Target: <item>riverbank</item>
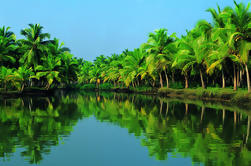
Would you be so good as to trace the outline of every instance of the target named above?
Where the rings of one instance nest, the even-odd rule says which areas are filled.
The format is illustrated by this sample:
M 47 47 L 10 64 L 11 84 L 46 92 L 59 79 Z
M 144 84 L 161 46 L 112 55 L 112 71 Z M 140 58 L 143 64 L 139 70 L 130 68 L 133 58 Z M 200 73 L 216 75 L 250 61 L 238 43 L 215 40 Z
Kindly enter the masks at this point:
M 0 97 L 15 97 L 40 95 L 45 95 L 47 96 L 52 94 L 58 90 L 78 90 L 87 91 L 94 92 L 92 91 L 99 92 L 108 92 L 125 93 L 136 94 L 151 95 L 155 95 L 161 97 L 174 98 L 184 100 L 188 100 L 186 99 L 192 100 L 213 101 L 226 103 L 231 106 L 232 105 L 238 105 L 238 106 L 246 109 L 251 107 L 251 93 L 248 93 L 247 90 L 240 89 L 236 91 L 229 88 L 221 89 L 223 88 L 210 88 L 204 89 L 200 88 L 190 89 L 181 89 L 163 88 L 157 89 L 159 88 L 145 87 L 129 88 L 117 87 L 115 88 L 109 85 L 101 85 L 98 90 L 94 85 L 89 85 L 84 87 L 78 88 L 80 87 L 75 87 L 64 89 L 51 89 L 47 90 L 43 88 L 26 88 L 23 92 L 15 91 L 6 91 L 0 90 Z
M 194 89 L 173 89 L 161 88 L 158 90 L 158 94 L 162 97 L 176 98 L 183 99 L 197 100 L 210 101 L 215 101 L 227 103 L 231 105 L 238 105 L 239 107 L 246 108 L 251 108 L 251 93 L 248 93 L 247 90 L 239 90 L 235 91 L 231 89 L 225 88 L 227 89 L 217 88 L 212 88 L 204 89 L 200 88 Z
M 233 105 L 237 105 L 240 107 L 247 109 L 247 108 L 251 108 L 251 93 L 250 93 L 245 89 L 239 89 L 236 91 L 232 90 L 234 89 L 226 88 L 225 89 L 219 88 L 212 88 L 210 87 L 206 89 L 199 88 L 183 89 L 161 88 L 160 89 L 156 88 L 147 87 L 127 88 L 121 88 L 103 87 L 99 89 L 100 90 L 93 88 L 86 88 L 81 90 L 92 91 L 101 91 L 108 92 L 125 93 L 129 93 L 149 95 L 156 95 L 160 97 L 164 97 L 180 99 L 184 100 L 188 99 L 190 100 L 194 100 L 211 101 L 225 103 L 229 106 Z

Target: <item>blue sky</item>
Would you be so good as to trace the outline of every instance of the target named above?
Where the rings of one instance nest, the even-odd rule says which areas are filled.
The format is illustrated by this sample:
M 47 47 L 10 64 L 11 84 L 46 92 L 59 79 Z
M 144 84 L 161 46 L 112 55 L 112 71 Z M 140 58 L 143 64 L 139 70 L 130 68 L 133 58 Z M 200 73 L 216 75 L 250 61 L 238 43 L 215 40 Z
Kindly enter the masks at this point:
M 148 33 L 160 28 L 167 28 L 170 35 L 175 31 L 178 35 L 185 34 L 185 30 L 193 27 L 199 19 L 205 19 L 210 21 L 210 14 L 204 11 L 211 7 L 216 8 L 217 3 L 222 7 L 229 6 L 233 6 L 233 0 L 6 0 L 1 2 L 0 11 L 0 26 L 10 26 L 12 31 L 16 33 L 18 38 L 21 38 L 20 34 L 20 30 L 26 27 L 30 23 L 39 23 L 45 28 L 43 32 L 49 32 L 52 36 L 52 38 L 56 37 L 65 43 L 66 46 L 70 48 L 75 56 L 83 58 L 90 61 L 94 60 L 96 56 L 103 54 L 109 56 L 113 53 L 121 53 L 125 48 L 131 49 L 139 47 L 142 43 L 147 41 Z M 237 0 L 237 2 L 244 2 L 246 5 L 250 0 Z

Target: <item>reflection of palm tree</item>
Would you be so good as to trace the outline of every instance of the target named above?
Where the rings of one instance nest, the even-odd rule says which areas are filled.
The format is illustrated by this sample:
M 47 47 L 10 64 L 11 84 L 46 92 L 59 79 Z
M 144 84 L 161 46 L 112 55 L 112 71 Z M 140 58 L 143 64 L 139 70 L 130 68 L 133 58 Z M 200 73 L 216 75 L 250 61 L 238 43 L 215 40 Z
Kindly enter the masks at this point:
M 185 106 L 185 110 L 186 114 L 185 112 L 186 116 L 188 114 L 188 110 L 189 106 L 186 102 Z
M 205 106 L 202 106 L 201 109 L 201 120 L 200 118 L 201 122 L 202 122 L 205 110 Z
M 251 121 L 250 116 L 248 116 L 247 129 L 246 141 L 246 145 L 247 144 L 249 136 L 250 128 L 250 119 Z
M 224 125 L 225 117 L 225 109 L 223 109 L 222 112 L 222 119 Z

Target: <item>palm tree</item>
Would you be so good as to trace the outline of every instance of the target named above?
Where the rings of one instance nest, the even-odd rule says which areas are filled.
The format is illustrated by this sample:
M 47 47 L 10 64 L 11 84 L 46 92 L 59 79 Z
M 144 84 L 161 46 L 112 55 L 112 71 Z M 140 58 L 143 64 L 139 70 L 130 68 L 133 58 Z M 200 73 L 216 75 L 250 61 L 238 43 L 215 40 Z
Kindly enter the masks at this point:
M 37 71 L 36 75 L 34 76 L 33 77 L 39 80 L 44 77 L 46 78 L 47 82 L 46 87 L 44 88 L 49 89 L 52 83 L 56 80 L 59 82 L 61 81 L 61 78 L 59 76 L 60 72 L 56 70 L 58 69 L 57 68 L 61 66 L 61 62 L 60 57 L 53 57 L 52 53 L 51 55 L 50 53 L 45 59 L 45 57 L 41 59 L 44 61 L 43 65 L 38 65 L 35 70 Z
M 50 34 L 48 33 L 42 33 L 43 27 L 38 24 L 29 24 L 29 28 L 28 28 L 21 30 L 21 35 L 22 35 L 27 39 L 23 39 L 19 40 L 19 42 L 21 46 L 25 51 L 24 54 L 20 60 L 21 63 L 24 64 L 32 65 L 34 70 L 36 66 L 41 63 L 41 59 L 48 50 L 48 44 L 52 42 L 48 40 L 45 40 L 50 38 Z
M 103 70 L 101 74 L 101 75 L 104 80 L 104 82 L 108 81 L 112 81 L 114 84 L 114 88 L 116 85 L 116 83 L 119 83 L 121 76 L 120 70 L 123 68 L 124 54 L 119 55 L 117 54 L 112 54 L 112 56 L 107 58 L 106 61 L 107 63 L 102 64 L 101 67 Z
M 126 86 L 128 86 L 131 84 L 132 84 L 134 88 L 137 84 L 139 85 L 140 76 L 139 71 L 140 66 L 141 66 L 143 62 L 144 64 L 146 53 L 143 49 L 137 48 L 139 49 L 134 49 L 134 51 L 128 51 L 123 63 L 123 67 L 121 70 L 121 75 L 124 80 Z
M 65 45 L 64 44 L 62 41 L 60 44 L 59 39 L 55 38 L 48 43 L 49 51 L 48 53 L 54 55 L 52 56 L 60 57 L 62 53 L 67 52 L 65 51 L 70 52 L 70 49 L 66 47 L 62 47 Z
M 226 81 L 225 80 L 225 72 L 224 72 L 226 64 L 227 59 L 230 59 L 231 57 L 229 53 L 230 52 L 229 49 L 227 42 L 228 38 L 228 32 L 225 27 L 225 20 L 226 18 L 218 5 L 217 6 L 218 12 L 214 9 L 213 8 L 209 8 L 207 11 L 211 13 L 213 20 L 214 28 L 212 34 L 212 40 L 214 43 L 214 47 L 210 53 L 209 52 L 209 57 L 208 64 L 207 73 L 213 73 L 215 68 L 219 69 L 221 71 L 222 75 L 222 88 L 225 88 Z
M 149 73 L 152 74 L 155 70 L 158 74 L 160 79 L 161 88 L 163 88 L 163 84 L 162 73 L 164 71 L 166 79 L 167 84 L 167 88 L 169 88 L 168 76 L 167 71 L 169 66 L 171 66 L 172 60 L 172 52 L 170 49 L 170 44 L 174 42 L 175 34 L 173 34 L 170 36 L 167 35 L 167 29 L 158 29 L 160 30 L 156 30 L 155 33 L 150 33 L 149 36 L 148 42 L 143 45 L 142 47 L 146 49 L 149 54 L 149 56 L 147 58 L 147 62 L 149 66 Z
M 6 92 L 7 90 L 8 83 L 11 83 L 13 80 L 13 69 L 5 68 L 7 67 L 2 66 L 0 69 L 0 82 L 3 86 Z
M 92 66 L 92 62 L 87 61 L 83 61 L 81 66 L 80 67 L 80 72 L 78 74 L 78 81 L 80 84 L 85 83 L 89 83 L 90 79 L 89 70 L 90 70 Z
M 3 65 L 5 61 L 6 62 L 11 62 L 13 63 L 17 60 L 13 57 L 14 52 L 16 48 L 15 44 L 16 38 L 15 34 L 13 32 L 9 31 L 10 27 L 7 27 L 7 29 L 4 25 L 1 29 L 0 27 L 0 65 Z
M 185 77 L 185 87 L 188 88 L 188 79 L 189 73 L 193 74 L 197 71 L 200 71 L 199 72 L 201 83 L 202 88 L 205 88 L 205 83 L 203 77 L 203 71 L 204 67 L 206 64 L 207 55 L 209 50 L 209 46 L 210 46 L 207 39 L 208 38 L 207 34 L 209 28 L 210 30 L 210 25 L 204 22 L 204 21 L 198 23 L 196 28 L 191 31 L 187 33 L 187 36 L 181 38 L 181 39 L 178 43 L 178 47 L 179 51 L 177 53 L 176 58 L 173 64 L 173 67 L 177 66 L 181 69 L 182 73 Z M 202 29 L 206 27 L 204 26 L 208 27 L 206 29 Z M 201 35 L 202 32 L 205 35 Z
M 60 59 L 61 57 L 61 65 L 59 71 L 60 69 L 60 79 L 61 77 L 63 81 L 68 85 L 72 82 L 77 80 L 77 73 L 79 70 L 79 68 L 78 63 L 76 59 L 73 59 L 73 55 L 68 52 L 64 52 L 61 56 Z
M 249 54 L 249 50 L 251 50 L 251 13 L 249 10 L 250 6 L 250 2 L 246 7 L 243 3 L 237 4 L 235 0 L 234 2 L 235 6 L 235 9 L 230 9 L 226 10 L 226 13 L 231 16 L 227 23 L 229 28 L 231 28 L 232 32 L 229 39 L 229 45 L 234 51 L 239 59 L 241 64 L 245 67 L 247 80 L 248 91 L 251 92 L 250 82 L 248 66 L 248 64 L 247 66 Z
M 28 69 L 23 66 L 21 66 L 17 69 L 19 70 L 14 71 L 13 75 L 15 78 L 15 85 L 19 90 L 21 92 L 23 91 L 27 81 L 28 80 L 34 76 L 34 74 L 32 70 L 32 68 L 28 68 Z

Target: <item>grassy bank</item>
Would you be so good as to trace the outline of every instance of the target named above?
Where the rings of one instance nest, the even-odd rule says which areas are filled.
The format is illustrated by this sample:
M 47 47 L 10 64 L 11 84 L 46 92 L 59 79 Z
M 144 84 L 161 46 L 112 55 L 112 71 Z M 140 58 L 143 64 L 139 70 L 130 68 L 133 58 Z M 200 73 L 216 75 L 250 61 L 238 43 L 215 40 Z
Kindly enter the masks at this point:
M 224 89 L 220 88 L 210 88 L 204 89 L 200 88 L 194 89 L 173 89 L 161 88 L 157 91 L 159 95 L 165 97 L 170 97 L 186 99 L 198 99 L 202 100 L 219 101 L 237 104 L 240 106 L 246 107 L 250 106 L 251 108 L 251 93 L 249 93 L 245 90 L 240 89 L 236 91 L 233 90 L 228 88 Z
M 236 91 L 230 88 L 224 88 L 226 89 L 218 88 L 213 88 L 209 87 L 205 89 L 199 88 L 178 89 L 170 88 L 161 88 L 159 89 L 145 86 L 141 87 L 132 88 L 116 87 L 108 83 L 106 84 L 101 84 L 98 90 L 95 84 L 88 84 L 80 88 L 80 89 L 84 90 L 93 91 L 109 91 L 113 92 L 132 93 L 147 94 L 154 95 L 158 95 L 162 97 L 169 97 L 181 99 L 188 99 L 192 100 L 196 99 L 197 100 L 216 101 L 234 104 L 243 107 L 247 108 L 250 107 L 251 109 L 251 93 L 250 93 L 245 89 L 239 89 Z
M 94 91 L 114 92 L 121 93 L 131 93 L 140 94 L 157 95 L 161 97 L 165 97 L 177 99 L 188 100 L 214 101 L 228 103 L 232 104 L 237 105 L 244 108 L 251 108 L 251 93 L 248 93 L 246 89 L 239 89 L 235 91 L 229 88 L 221 89 L 223 88 L 212 88 L 208 87 L 207 89 L 197 88 L 185 89 L 163 88 L 157 89 L 159 88 L 154 88 L 146 86 L 139 87 L 133 88 L 127 88 L 119 86 L 115 87 L 109 83 L 103 83 L 105 84 L 100 84 L 99 88 L 94 84 L 86 84 L 82 86 L 78 85 L 69 88 L 69 89 L 89 91 L 93 92 Z M 4 97 L 13 96 L 37 95 L 45 94 L 47 95 L 53 93 L 56 89 L 51 89 L 47 90 L 43 88 L 26 88 L 23 92 L 13 91 L 5 91 L 2 89 L 0 89 L 0 96 L 6 96 Z

